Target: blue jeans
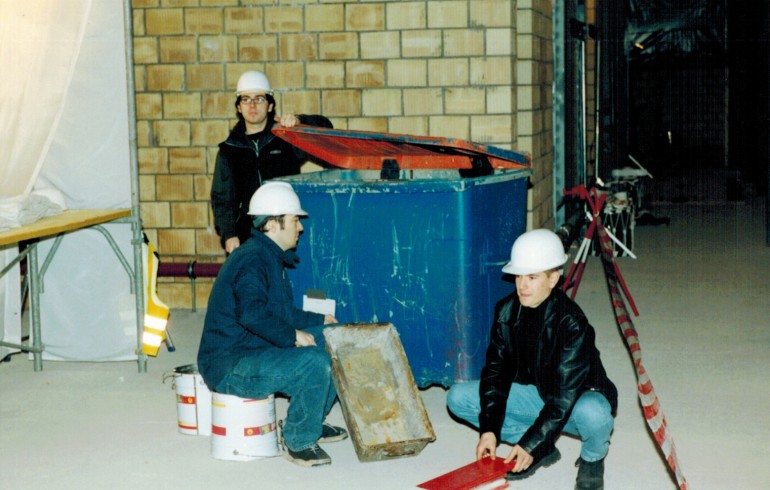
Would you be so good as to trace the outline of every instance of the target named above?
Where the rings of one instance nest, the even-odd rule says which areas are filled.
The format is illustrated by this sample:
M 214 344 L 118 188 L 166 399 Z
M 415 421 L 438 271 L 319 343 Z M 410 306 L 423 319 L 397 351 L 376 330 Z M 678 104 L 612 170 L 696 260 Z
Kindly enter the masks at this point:
M 582 440 L 581 458 L 588 462 L 599 461 L 608 453 L 610 436 L 614 425 L 610 404 L 601 393 L 588 391 L 584 393 L 577 401 L 565 426 L 563 432 L 576 436 Z M 506 405 L 506 412 L 501 433 L 501 439 L 510 444 L 516 444 L 524 434 L 533 424 L 544 406 L 544 402 L 533 385 L 524 385 L 513 383 Z M 453 414 L 478 428 L 480 410 L 479 380 L 453 385 L 447 395 L 447 406 Z
M 256 355 L 242 358 L 214 390 L 219 393 L 235 395 L 244 398 L 263 398 L 275 393 L 283 393 L 291 399 L 282 432 L 286 445 L 294 451 L 301 451 L 316 444 L 321 435 L 323 421 L 336 400 L 336 393 L 331 376 L 331 359 L 325 349 L 325 341 L 322 332 L 326 325 L 304 329 L 315 336 L 317 347 L 273 348 L 262 350 Z

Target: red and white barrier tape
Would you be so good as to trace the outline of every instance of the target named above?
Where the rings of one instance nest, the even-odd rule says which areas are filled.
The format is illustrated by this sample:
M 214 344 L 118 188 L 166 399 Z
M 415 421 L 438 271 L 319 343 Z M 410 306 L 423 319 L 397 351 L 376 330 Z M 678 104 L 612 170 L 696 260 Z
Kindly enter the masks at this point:
M 673 472 L 680 490 L 688 490 L 689 486 L 681 471 L 676 454 L 675 444 L 651 381 L 642 363 L 641 348 L 636 330 L 629 315 L 622 297 L 619 278 L 616 273 L 614 253 L 611 240 L 601 222 L 601 217 L 597 215 L 594 219 L 598 220 L 596 228 L 602 252 L 601 258 L 618 326 L 622 333 L 636 370 L 638 394 L 646 422 L 663 454 L 670 469 Z

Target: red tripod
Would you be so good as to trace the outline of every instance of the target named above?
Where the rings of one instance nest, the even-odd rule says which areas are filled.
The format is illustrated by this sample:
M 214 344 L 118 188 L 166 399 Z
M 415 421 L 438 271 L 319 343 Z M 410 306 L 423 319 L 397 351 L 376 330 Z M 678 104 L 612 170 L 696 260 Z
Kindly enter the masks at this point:
M 579 247 L 562 287 L 565 292 L 572 287 L 571 298 L 575 298 L 585 266 L 594 234 L 598 233 L 601 242 L 609 242 L 609 233 L 605 228 L 601 219 L 601 212 L 607 198 L 607 194 L 600 194 L 596 188 L 587 189 L 582 184 L 572 189 L 563 191 L 564 196 L 575 196 L 587 202 L 590 209 L 590 221 L 585 235 Z M 640 316 L 617 265 L 612 248 L 608 243 L 601 243 L 602 259 L 611 263 L 613 269 L 624 294 L 635 315 Z

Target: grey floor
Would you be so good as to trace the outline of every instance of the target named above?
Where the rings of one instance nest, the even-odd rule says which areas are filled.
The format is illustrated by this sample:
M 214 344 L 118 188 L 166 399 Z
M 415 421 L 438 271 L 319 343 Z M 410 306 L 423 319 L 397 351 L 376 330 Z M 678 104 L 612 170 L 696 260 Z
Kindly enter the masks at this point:
M 43 372 L 34 372 L 26 356 L 16 355 L 0 366 L 0 489 L 111 489 L 156 488 L 189 490 L 231 488 L 324 489 L 353 488 L 378 489 L 408 489 L 472 460 L 477 433 L 452 421 L 445 410 L 445 390 L 436 387 L 421 392 L 438 439 L 415 457 L 360 464 L 350 440 L 326 445 L 334 463 L 326 468 L 302 469 L 280 457 L 248 462 L 224 462 L 210 458 L 210 438 L 177 433 L 175 395 L 163 376 L 177 366 L 194 362 L 204 312 L 172 311 L 172 327 L 177 350 L 150 360 L 147 374 L 139 374 L 135 363 L 80 363 L 46 362 Z M 672 217 L 671 226 L 636 228 L 636 259 L 622 258 L 618 263 L 641 313 L 633 319 L 641 340 L 642 358 L 659 397 L 678 451 L 681 468 L 692 489 L 770 489 L 770 471 L 766 462 L 770 449 L 770 320 L 770 248 L 766 247 L 763 203 L 701 204 L 656 207 L 655 214 Z M 635 375 L 621 335 L 615 323 L 599 259 L 591 256 L 577 299 L 595 326 L 605 366 L 620 390 L 620 406 L 606 468 L 606 489 L 663 489 L 676 487 L 648 431 L 637 400 Z M 562 461 L 511 487 L 519 489 L 572 489 L 579 441 L 562 436 L 557 443 L 563 455 Z M 331 422 L 344 423 L 338 405 L 330 415 Z M 286 401 L 278 399 L 278 415 L 286 414 Z

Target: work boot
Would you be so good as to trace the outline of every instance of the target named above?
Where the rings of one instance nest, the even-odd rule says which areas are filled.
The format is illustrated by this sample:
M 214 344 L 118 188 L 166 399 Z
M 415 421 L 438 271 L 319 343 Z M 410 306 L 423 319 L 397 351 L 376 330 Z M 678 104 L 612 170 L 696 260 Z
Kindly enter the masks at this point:
M 554 447 L 552 451 L 536 461 L 525 470 L 521 472 L 517 473 L 510 471 L 507 472 L 505 477 L 507 481 L 516 481 L 525 479 L 531 476 L 541 467 L 547 467 L 553 464 L 559 460 L 561 456 L 557 448 Z
M 310 467 L 331 464 L 331 458 L 317 443 L 310 447 L 299 451 L 292 451 L 282 440 L 283 452 L 284 456 L 290 461 L 300 466 L 306 467 Z
M 321 436 L 317 442 L 323 443 L 327 443 L 340 441 L 345 439 L 349 436 L 345 429 L 339 427 L 333 426 L 327 423 L 323 423 L 322 432 Z
M 592 462 L 586 461 L 579 457 L 575 464 L 579 468 L 576 480 L 575 490 L 603 490 L 604 459 Z

